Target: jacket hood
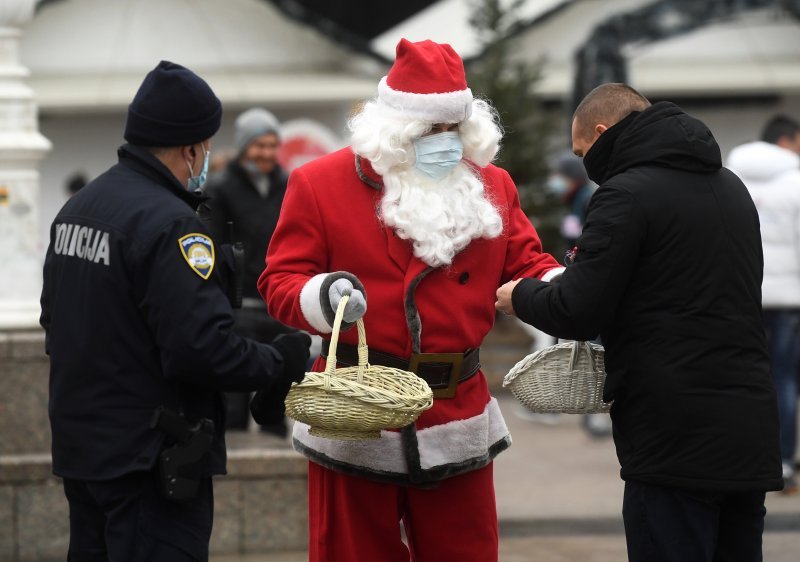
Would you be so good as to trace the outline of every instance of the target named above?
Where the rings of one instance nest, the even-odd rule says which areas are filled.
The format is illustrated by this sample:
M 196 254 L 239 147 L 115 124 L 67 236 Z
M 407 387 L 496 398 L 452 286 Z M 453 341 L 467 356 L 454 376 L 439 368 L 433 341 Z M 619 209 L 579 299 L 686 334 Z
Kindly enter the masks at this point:
M 658 102 L 618 124 L 626 128 L 619 133 L 610 155 L 606 171 L 601 181 L 604 181 L 630 168 L 642 165 L 651 165 L 702 173 L 714 172 L 722 167 L 720 148 L 710 131 L 701 121 L 688 115 L 672 102 Z
M 728 167 L 744 180 L 768 181 L 788 171 L 800 169 L 800 156 L 789 150 L 774 144 L 762 141 L 757 141 L 738 146 L 732 150 L 728 159 Z

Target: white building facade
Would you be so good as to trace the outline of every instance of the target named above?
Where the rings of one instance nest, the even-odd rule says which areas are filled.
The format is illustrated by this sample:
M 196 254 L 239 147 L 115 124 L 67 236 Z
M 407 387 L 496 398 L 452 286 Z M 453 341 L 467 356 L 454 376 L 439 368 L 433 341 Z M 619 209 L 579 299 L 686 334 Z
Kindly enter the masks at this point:
M 66 183 L 77 173 L 92 179 L 116 162 L 116 148 L 125 142 L 122 137 L 128 106 L 146 73 L 164 59 L 187 66 L 205 79 L 222 101 L 224 110 L 221 130 L 212 142 L 212 154 L 231 146 L 234 119 L 241 111 L 257 105 L 271 110 L 281 121 L 310 120 L 327 129 L 335 141 L 344 142 L 344 125 L 355 103 L 376 93 L 377 82 L 387 69 L 374 59 L 337 44 L 315 30 L 290 20 L 265 0 L 192 0 L 64 0 L 43 3 L 25 28 L 21 41 L 21 60 L 31 73 L 28 81 L 39 107 L 39 128 L 54 148 L 40 164 L 41 188 L 37 250 L 41 256 L 46 249 L 50 222 L 68 197 Z

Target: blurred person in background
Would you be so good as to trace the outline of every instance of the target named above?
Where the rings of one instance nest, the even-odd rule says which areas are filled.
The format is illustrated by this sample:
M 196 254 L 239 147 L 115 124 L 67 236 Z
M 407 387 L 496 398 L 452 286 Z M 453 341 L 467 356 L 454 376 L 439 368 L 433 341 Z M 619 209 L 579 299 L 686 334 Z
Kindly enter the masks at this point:
M 736 175 L 723 167 L 719 146 L 706 126 L 670 102 L 652 103 L 627 84 L 599 85 L 582 100 L 574 114 L 572 128 L 573 151 L 583 159 L 588 175 L 599 187 L 592 197 L 582 235 L 577 241 L 574 259 L 556 284 L 530 278 L 509 282 L 497 291 L 498 308 L 563 339 L 585 340 L 600 335 L 605 349 L 606 378 L 603 399 L 612 404 L 613 436 L 625 486 L 622 510 L 630 562 L 761 561 L 766 492 L 782 488 L 777 402 L 769 370 L 769 356 L 762 323 L 760 290 L 763 264 L 757 212 L 748 191 Z
M 571 249 L 581 234 L 589 202 L 596 186 L 589 179 L 581 159 L 568 151 L 559 155 L 555 161 L 552 172 L 547 181 L 547 188 L 553 194 L 559 197 L 567 209 L 567 215 L 563 218 L 560 228 L 560 233 L 567 245 L 567 249 Z
M 434 405 L 415 422 L 397 431 L 382 431 L 380 440 L 346 441 L 314 436 L 305 423 L 294 423 L 294 447 L 309 459 L 309 557 L 311 561 L 384 562 L 497 561 L 498 534 L 492 459 L 511 444 L 504 418 L 480 368 L 479 347 L 496 320 L 493 294 L 500 282 L 523 276 L 549 279 L 564 270 L 551 255 L 543 253 L 538 235 L 520 207 L 517 189 L 507 172 L 492 165 L 502 136 L 495 110 L 468 89 L 462 60 L 449 45 L 426 41 L 413 43 L 403 39 L 397 46 L 395 63 L 378 85 L 378 97 L 367 102 L 350 121 L 351 146 L 294 169 L 259 287 L 273 315 L 287 324 L 330 337 L 335 310 L 343 294 L 352 293 L 343 315 L 348 327 L 363 316 L 369 344 L 369 363 L 410 370 L 426 380 L 434 391 Z M 344 366 L 357 364 L 356 330 L 343 331 L 337 349 L 337 361 Z M 324 370 L 324 358 L 319 358 L 313 369 Z M 403 540 L 398 521 L 403 523 L 407 540 Z
M 85 186 L 88 182 L 87 176 L 84 172 L 80 171 L 76 172 L 67 178 L 66 183 L 66 190 L 69 197 L 73 196 Z
M 553 166 L 553 170 L 547 181 L 548 190 L 559 197 L 566 207 L 567 212 L 561 222 L 560 233 L 566 245 L 569 254 L 573 249 L 582 232 L 589 203 L 596 186 L 589 178 L 581 158 L 570 151 L 566 151 L 558 155 Z M 581 425 L 590 437 L 597 438 L 611 437 L 611 421 L 608 414 L 586 414 L 581 417 Z M 593 341 L 601 343 L 598 339 Z
M 200 215 L 207 224 L 214 238 L 232 243 L 241 241 L 244 250 L 243 295 L 241 308 L 234 310 L 236 332 L 240 335 L 265 343 L 279 335 L 293 330 L 269 316 L 266 306 L 257 289 L 258 278 L 263 270 L 267 248 L 277 223 L 287 184 L 288 176 L 277 161 L 281 141 L 280 124 L 272 113 L 262 108 L 252 108 L 240 114 L 235 120 L 233 155 L 221 172 L 211 176 L 203 192 L 207 199 L 200 208 Z M 248 424 L 248 393 L 227 393 L 227 428 L 232 429 L 245 429 Z M 262 423 L 262 429 L 280 437 L 286 437 L 287 429 L 286 419 L 279 415 L 272 423 Z
M 795 466 L 798 398 L 798 363 L 800 359 L 800 123 L 780 114 L 774 117 L 766 124 L 760 140 L 740 145 L 732 150 L 728 159 L 728 167 L 740 177 L 750 192 L 759 215 L 764 257 L 764 275 L 762 285 L 762 302 L 771 362 L 771 371 L 778 398 L 780 421 L 782 462 L 785 494 L 797 494 L 798 488 Z
M 260 391 L 257 395 L 281 402 L 290 382 L 303 380 L 310 340 L 307 334 L 290 334 L 267 346 L 233 334 L 233 313 L 224 289 L 226 264 L 220 262 L 220 250 L 194 212 L 202 199 L 195 193 L 205 180 L 213 136 L 220 127 L 222 104 L 204 80 L 183 66 L 163 60 L 145 77 L 129 107 L 119 162 L 78 191 L 61 209 L 53 222 L 44 267 L 40 322 L 46 333 L 45 347 L 50 359 L 49 414 L 51 424 L 53 473 L 61 477 L 69 507 L 70 537 L 68 561 L 108 560 L 138 562 L 173 562 L 207 560 L 213 517 L 213 475 L 226 474 L 223 391 Z
M 215 151 L 211 156 L 209 163 L 209 182 L 213 180 L 216 175 L 224 170 L 228 165 L 237 155 L 235 150 L 231 148 L 224 148 Z

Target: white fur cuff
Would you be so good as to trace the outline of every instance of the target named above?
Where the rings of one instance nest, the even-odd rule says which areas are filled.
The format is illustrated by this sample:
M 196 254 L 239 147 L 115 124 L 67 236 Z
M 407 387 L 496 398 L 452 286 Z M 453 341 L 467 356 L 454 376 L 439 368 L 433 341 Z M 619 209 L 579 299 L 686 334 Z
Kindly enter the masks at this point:
M 558 267 L 548 271 L 542 276 L 541 280 L 547 282 L 551 281 L 555 277 L 561 275 L 565 271 L 566 267 Z
M 324 273 L 316 275 L 309 280 L 303 287 L 300 294 L 300 306 L 305 318 L 311 326 L 321 333 L 332 333 L 332 327 L 325 319 L 320 301 L 320 290 L 325 278 L 330 274 Z

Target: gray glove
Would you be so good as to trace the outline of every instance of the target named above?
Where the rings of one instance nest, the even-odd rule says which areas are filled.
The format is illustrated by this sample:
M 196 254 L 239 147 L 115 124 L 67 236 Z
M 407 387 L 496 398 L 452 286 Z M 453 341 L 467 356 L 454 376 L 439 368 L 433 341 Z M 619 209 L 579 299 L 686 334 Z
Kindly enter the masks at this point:
M 349 279 L 341 278 L 333 282 L 328 290 L 328 294 L 331 307 L 335 312 L 343 295 L 349 295 L 350 299 L 345 306 L 343 318 L 343 321 L 350 324 L 363 317 L 367 309 L 367 305 L 365 297 L 361 290 L 355 289 L 353 284 Z

